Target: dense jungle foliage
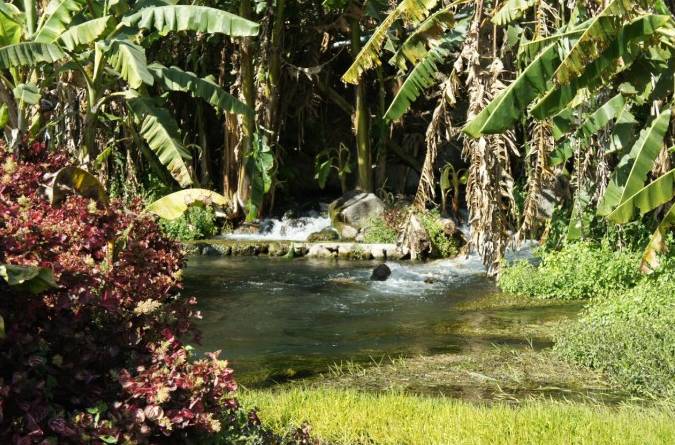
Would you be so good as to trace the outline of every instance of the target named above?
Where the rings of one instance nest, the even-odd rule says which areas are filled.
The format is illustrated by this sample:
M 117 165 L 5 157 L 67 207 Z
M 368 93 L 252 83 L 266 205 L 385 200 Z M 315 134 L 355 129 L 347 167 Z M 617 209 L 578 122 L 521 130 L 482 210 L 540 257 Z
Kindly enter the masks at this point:
M 571 361 L 606 372 L 619 384 L 646 396 L 673 397 L 675 380 L 673 258 L 668 252 L 675 224 L 675 99 L 675 5 L 672 0 L 544 1 L 351 0 L 0 0 L 0 272 L 0 443 L 176 443 L 201 438 L 228 443 L 311 443 L 307 428 L 275 436 L 237 402 L 232 371 L 215 353 L 199 359 L 185 342 L 193 335 L 194 300 L 180 294 L 184 258 L 177 240 L 208 238 L 237 225 L 292 210 L 301 211 L 356 189 L 376 193 L 389 208 L 365 230 L 364 241 L 412 244 L 415 220 L 420 222 L 439 256 L 457 256 L 459 249 L 439 222 L 441 216 L 468 227 L 468 244 L 505 291 L 542 299 L 585 300 L 586 310 L 557 341 L 556 351 Z M 540 264 L 505 264 L 506 247 L 532 239 L 541 242 Z

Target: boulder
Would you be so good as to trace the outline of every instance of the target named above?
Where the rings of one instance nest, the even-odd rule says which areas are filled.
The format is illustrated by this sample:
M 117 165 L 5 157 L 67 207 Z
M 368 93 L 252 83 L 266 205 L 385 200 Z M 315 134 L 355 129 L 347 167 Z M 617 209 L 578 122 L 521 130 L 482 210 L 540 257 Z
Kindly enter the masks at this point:
M 340 235 L 335 229 L 331 228 L 327 228 L 317 232 L 313 233 L 308 236 L 307 242 L 316 242 L 337 241 L 340 239 Z
M 352 226 L 343 224 L 340 228 L 340 238 L 344 240 L 351 240 L 355 239 L 358 235 L 359 233 L 358 229 Z
M 308 251 L 307 256 L 315 258 L 330 258 L 336 255 L 337 253 L 332 252 L 328 249 L 320 244 L 316 244 L 311 246 Z
M 391 274 L 391 269 L 385 264 L 380 264 L 373 270 L 370 279 L 374 281 L 386 281 Z
M 368 226 L 371 220 L 381 215 L 385 209 L 384 203 L 374 194 L 356 190 L 347 193 L 340 198 L 332 202 L 329 207 L 329 213 L 334 226 L 340 231 L 341 227 L 344 225 L 352 226 L 353 228 L 360 229 Z

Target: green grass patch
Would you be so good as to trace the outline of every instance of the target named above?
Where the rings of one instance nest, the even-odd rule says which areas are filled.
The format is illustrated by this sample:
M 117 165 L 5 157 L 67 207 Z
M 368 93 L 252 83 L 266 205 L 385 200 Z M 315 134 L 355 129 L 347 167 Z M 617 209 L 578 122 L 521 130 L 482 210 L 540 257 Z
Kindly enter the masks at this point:
M 634 288 L 614 296 L 596 302 L 587 309 L 581 319 L 566 329 L 556 345 L 556 350 L 565 357 L 583 365 L 606 372 L 617 384 L 640 394 L 661 397 L 675 396 L 675 274 L 671 273 L 652 279 L 646 279 Z
M 503 404 L 477 405 L 441 397 L 423 397 L 394 393 L 371 393 L 348 390 L 295 388 L 291 390 L 242 392 L 241 397 L 247 405 L 257 405 L 263 422 L 277 432 L 282 433 L 307 421 L 311 426 L 313 436 L 328 443 L 339 445 L 368 444 L 394 445 L 469 444 L 562 444 L 648 444 L 653 445 L 675 443 L 675 416 L 672 408 L 643 408 L 632 406 L 611 407 L 546 401 L 534 401 L 516 405 Z
M 506 292 L 535 298 L 548 299 L 573 300 L 603 297 L 626 290 L 634 286 L 642 278 L 638 268 L 640 253 L 615 249 L 606 244 L 600 245 L 584 242 L 567 245 L 558 251 L 541 252 L 541 265 L 535 266 L 526 261 L 517 262 L 505 268 L 500 275 L 499 287 Z

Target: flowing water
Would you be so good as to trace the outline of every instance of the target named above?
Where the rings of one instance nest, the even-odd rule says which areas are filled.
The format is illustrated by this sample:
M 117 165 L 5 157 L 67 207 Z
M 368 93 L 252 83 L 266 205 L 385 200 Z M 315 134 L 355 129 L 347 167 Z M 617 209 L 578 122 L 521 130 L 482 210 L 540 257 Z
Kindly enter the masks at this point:
M 266 219 L 261 222 L 257 233 L 232 233 L 224 236 L 225 239 L 249 241 L 267 240 L 282 241 L 280 240 L 297 241 L 305 241 L 311 234 L 322 230 L 331 227 L 331 222 L 330 218 L 326 216 L 315 215 L 296 218 Z
M 185 273 L 186 294 L 198 296 L 203 319 L 198 325 L 204 332 L 201 350 L 222 350 L 222 356 L 230 359 L 242 381 L 247 382 L 311 375 L 325 370 L 333 363 L 345 360 L 363 362 L 384 357 L 423 355 L 462 351 L 481 345 L 502 344 L 525 345 L 529 340 L 517 335 L 494 335 L 489 333 L 506 325 L 533 323 L 560 316 L 560 311 L 576 311 L 568 308 L 517 308 L 507 311 L 459 311 L 458 305 L 496 292 L 494 283 L 486 277 L 479 258 L 471 257 L 420 264 L 388 262 L 393 274 L 386 282 L 370 282 L 369 277 L 375 262 L 249 257 L 193 257 Z M 485 327 L 486 335 L 465 335 L 466 326 Z M 549 346 L 548 339 L 534 339 L 534 346 Z

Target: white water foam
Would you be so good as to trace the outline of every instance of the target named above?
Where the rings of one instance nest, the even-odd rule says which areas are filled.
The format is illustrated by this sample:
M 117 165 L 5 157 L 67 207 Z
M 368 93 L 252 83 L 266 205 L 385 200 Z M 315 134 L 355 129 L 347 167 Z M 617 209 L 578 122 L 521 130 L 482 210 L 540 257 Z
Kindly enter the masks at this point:
M 234 233 L 225 235 L 225 239 L 251 241 L 263 240 L 284 241 L 306 241 L 309 235 L 318 232 L 331 226 L 330 218 L 322 216 L 316 217 L 302 217 L 295 219 L 290 218 L 276 219 L 266 219 L 261 222 L 259 233 Z

